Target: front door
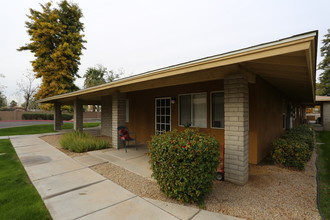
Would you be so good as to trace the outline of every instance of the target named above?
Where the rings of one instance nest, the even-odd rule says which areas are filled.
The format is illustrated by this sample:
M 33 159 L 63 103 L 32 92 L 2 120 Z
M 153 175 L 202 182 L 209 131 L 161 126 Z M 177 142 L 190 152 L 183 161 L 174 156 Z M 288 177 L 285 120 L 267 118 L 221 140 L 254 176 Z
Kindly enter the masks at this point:
M 171 130 L 171 98 L 169 97 L 166 97 L 162 98 L 156 98 L 155 101 L 155 134 L 161 134 Z

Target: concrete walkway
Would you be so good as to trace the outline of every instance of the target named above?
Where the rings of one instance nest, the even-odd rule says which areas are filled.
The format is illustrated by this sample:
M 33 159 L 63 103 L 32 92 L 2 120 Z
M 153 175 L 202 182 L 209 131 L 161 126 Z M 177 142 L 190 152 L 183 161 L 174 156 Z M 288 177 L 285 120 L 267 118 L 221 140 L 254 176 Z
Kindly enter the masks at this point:
M 118 150 L 113 148 L 104 150 L 94 151 L 88 152 L 88 154 L 80 157 L 75 157 L 74 159 L 83 164 L 87 166 L 90 164 L 93 165 L 104 162 L 108 162 L 114 164 L 127 170 L 150 180 L 155 181 L 151 176 L 152 172 L 150 168 L 148 152 L 148 147 L 145 145 L 139 145 L 135 149 L 135 145 L 128 148 L 127 152 L 123 149 Z
M 214 219 L 233 220 L 237 218 L 194 208 L 139 197 L 120 186 L 100 175 L 89 168 L 92 163 L 91 158 L 86 157 L 85 160 L 77 161 L 68 156 L 37 137 L 43 135 L 27 135 L 25 136 L 14 136 L 10 137 L 12 143 L 32 182 L 41 196 L 54 219 L 91 219 L 95 220 L 102 219 L 156 219 L 163 220 L 180 219 L 190 219 L 195 220 L 206 219 L 210 220 Z M 99 157 L 95 163 L 104 162 L 108 162 Z

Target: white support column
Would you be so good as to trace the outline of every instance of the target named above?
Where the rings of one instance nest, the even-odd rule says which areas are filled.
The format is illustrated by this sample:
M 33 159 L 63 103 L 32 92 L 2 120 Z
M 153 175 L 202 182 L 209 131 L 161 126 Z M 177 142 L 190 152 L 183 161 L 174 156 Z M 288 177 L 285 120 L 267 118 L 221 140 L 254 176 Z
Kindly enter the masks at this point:
M 107 136 L 112 136 L 112 97 L 110 96 L 105 96 L 101 98 L 101 107 L 102 105 L 101 112 L 101 134 Z
M 117 128 L 120 126 L 124 126 L 125 124 L 125 105 L 126 103 L 125 98 L 125 94 L 117 92 L 112 95 L 112 146 L 115 148 L 119 148 L 118 143 L 118 133 Z
M 77 98 L 74 101 L 74 130 L 81 131 L 83 131 L 83 106 L 81 102 L 82 101 Z
M 249 97 L 248 80 L 245 74 L 238 73 L 236 74 L 231 74 L 224 77 L 224 102 L 225 128 L 224 132 L 225 146 L 225 179 L 236 184 L 244 185 L 248 180 L 248 167 L 249 133 Z
M 55 131 L 60 130 L 61 130 L 62 120 L 61 105 L 60 103 L 54 103 L 54 129 Z

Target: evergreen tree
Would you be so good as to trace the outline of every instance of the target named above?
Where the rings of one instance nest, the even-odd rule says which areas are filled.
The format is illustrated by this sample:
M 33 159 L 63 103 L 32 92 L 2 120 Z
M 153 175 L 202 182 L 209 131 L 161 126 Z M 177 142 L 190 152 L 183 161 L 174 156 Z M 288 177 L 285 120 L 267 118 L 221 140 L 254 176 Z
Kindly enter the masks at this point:
M 325 35 L 323 36 L 325 37 L 322 41 L 323 45 L 320 50 L 321 50 L 321 56 L 325 58 L 319 63 L 318 68 L 319 69 L 323 70 L 324 71 L 320 74 L 319 81 L 320 79 L 320 84 L 318 90 L 320 95 L 325 95 L 330 94 L 330 29 L 328 29 L 328 33 Z
M 58 8 L 53 8 L 51 2 L 41 5 L 42 11 L 30 9 L 29 21 L 26 22 L 27 31 L 30 36 L 30 42 L 24 46 L 20 47 L 18 51 L 28 50 L 32 52 L 36 58 L 32 62 L 33 70 L 36 74 L 36 78 L 41 78 L 42 82 L 35 96 L 38 99 L 40 99 L 77 90 L 79 89 L 74 83 L 75 78 L 79 77 L 78 72 L 78 66 L 80 63 L 80 57 L 84 48 L 83 43 L 87 42 L 83 38 L 83 34 L 84 28 L 83 23 L 79 21 L 83 15 L 78 5 L 69 3 L 65 0 L 58 3 Z
M 10 102 L 10 108 L 18 107 L 17 106 L 17 102 L 13 100 Z
M 106 68 L 101 65 L 97 65 L 97 67 L 89 67 L 84 75 L 85 80 L 84 83 L 84 88 L 88 88 L 94 86 L 106 83 L 105 77 L 108 72 Z
M 112 71 L 113 70 L 108 71 L 107 68 L 99 64 L 95 67 L 91 67 L 87 69 L 86 73 L 84 75 L 85 80 L 84 83 L 84 88 L 87 88 L 103 84 L 109 82 L 111 82 L 120 77 L 120 73 L 117 74 Z M 100 106 L 97 106 L 93 105 L 92 108 L 93 112 L 98 111 L 100 110 Z
M 95 67 L 91 67 L 87 69 L 86 73 L 84 75 L 85 80 L 84 83 L 84 88 L 88 88 L 94 86 L 106 83 L 111 82 L 119 78 L 124 72 L 124 70 L 120 68 L 116 74 L 115 71 L 112 70 L 108 71 L 107 68 L 99 64 Z

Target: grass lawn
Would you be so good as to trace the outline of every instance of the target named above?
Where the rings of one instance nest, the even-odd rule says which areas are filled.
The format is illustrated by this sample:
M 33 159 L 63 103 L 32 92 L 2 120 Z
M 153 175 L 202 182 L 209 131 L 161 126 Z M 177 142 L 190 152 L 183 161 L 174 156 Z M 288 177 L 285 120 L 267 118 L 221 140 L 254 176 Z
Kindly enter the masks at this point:
M 54 125 L 52 124 L 45 124 L 41 125 L 35 125 L 18 127 L 6 128 L 0 129 L 0 136 L 5 136 L 20 135 L 35 134 L 48 133 L 55 132 L 54 129 Z M 101 124 L 99 123 L 101 122 L 96 122 L 94 123 L 84 123 L 84 127 L 95 127 Z M 73 128 L 73 124 L 71 123 L 65 123 L 62 127 L 62 129 L 71 129 Z
M 41 219 L 43 220 L 52 219 L 48 211 L 38 193 L 34 187 L 31 183 L 10 142 L 7 138 L 3 140 L 0 140 L 0 219 L 20 219 L 24 220 L 35 219 Z
M 319 184 L 320 202 L 320 206 L 324 219 L 330 219 L 330 131 L 321 131 L 323 132 L 318 132 L 318 141 L 325 144 L 319 145 L 318 146 L 318 166 Z

